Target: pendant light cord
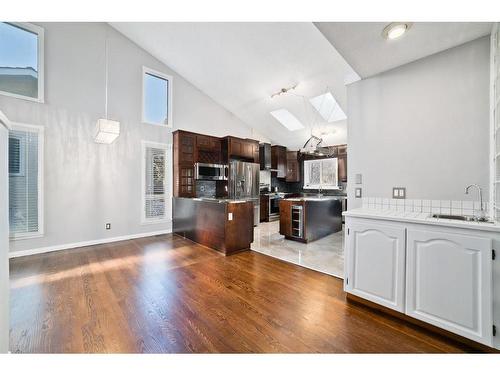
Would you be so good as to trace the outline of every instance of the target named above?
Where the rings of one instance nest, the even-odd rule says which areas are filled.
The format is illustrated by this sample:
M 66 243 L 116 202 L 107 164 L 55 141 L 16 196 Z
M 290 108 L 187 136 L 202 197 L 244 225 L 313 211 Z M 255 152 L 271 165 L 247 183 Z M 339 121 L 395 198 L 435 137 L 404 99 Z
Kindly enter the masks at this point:
M 107 121 L 108 117 L 108 60 L 107 39 L 107 25 L 105 25 L 105 44 L 104 42 L 105 50 L 105 100 L 105 118 Z

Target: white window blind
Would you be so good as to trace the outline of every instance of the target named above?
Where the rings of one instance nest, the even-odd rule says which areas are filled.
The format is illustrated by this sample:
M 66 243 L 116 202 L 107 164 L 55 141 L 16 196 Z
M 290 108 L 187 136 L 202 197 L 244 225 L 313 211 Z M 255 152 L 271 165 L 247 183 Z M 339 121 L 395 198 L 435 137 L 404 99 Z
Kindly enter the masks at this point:
M 304 161 L 304 189 L 338 189 L 338 163 L 337 158 L 327 158 L 329 159 L 308 160 Z
M 28 130 L 16 127 L 9 132 L 9 216 L 10 236 L 13 238 L 26 237 L 42 234 L 41 211 L 42 204 L 41 199 L 41 188 L 40 184 L 42 169 L 41 163 L 42 139 L 43 135 L 37 130 Z
M 162 147 L 157 147 L 145 144 L 144 149 L 144 207 L 143 222 L 149 222 L 167 219 L 166 207 L 167 197 L 167 149 Z

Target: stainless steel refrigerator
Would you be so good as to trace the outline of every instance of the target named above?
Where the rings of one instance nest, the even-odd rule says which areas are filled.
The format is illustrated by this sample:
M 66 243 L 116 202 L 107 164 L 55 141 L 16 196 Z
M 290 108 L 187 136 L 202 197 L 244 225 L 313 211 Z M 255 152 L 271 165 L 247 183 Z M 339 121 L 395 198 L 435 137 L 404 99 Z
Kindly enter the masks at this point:
M 230 174 L 228 183 L 229 185 L 229 197 L 235 199 L 239 199 L 252 200 L 254 204 L 254 225 L 258 225 L 260 220 L 259 180 L 260 165 L 257 163 L 252 163 L 235 160 L 230 161 Z

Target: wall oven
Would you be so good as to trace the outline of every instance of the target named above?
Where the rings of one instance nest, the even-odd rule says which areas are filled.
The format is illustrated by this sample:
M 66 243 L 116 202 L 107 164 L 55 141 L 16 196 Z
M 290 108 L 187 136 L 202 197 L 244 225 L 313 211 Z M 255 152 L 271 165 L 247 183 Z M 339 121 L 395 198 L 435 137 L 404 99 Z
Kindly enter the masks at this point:
M 219 164 L 199 163 L 195 163 L 195 167 L 194 176 L 196 180 L 228 180 L 228 165 Z

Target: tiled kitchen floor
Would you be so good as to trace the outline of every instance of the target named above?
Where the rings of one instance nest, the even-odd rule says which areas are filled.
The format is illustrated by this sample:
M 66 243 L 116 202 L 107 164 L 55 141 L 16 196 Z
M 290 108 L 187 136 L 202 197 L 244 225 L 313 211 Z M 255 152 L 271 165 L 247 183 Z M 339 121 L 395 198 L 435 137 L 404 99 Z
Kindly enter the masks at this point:
M 343 231 L 332 234 L 318 240 L 306 244 L 296 241 L 286 240 L 283 236 L 279 234 L 279 220 L 267 223 L 260 223 L 254 230 L 254 241 L 251 245 L 252 250 L 286 261 L 311 269 L 338 277 L 343 279 L 344 270 Z

